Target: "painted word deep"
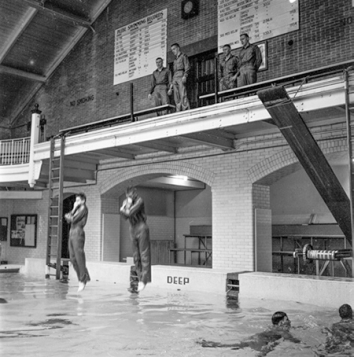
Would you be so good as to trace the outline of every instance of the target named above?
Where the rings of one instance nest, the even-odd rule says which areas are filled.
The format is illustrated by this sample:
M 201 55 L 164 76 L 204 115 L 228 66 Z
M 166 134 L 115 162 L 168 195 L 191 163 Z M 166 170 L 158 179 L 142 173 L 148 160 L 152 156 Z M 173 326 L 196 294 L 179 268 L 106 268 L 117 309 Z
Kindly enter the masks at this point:
M 189 278 L 185 277 L 177 277 L 167 276 L 167 283 L 170 284 L 175 284 L 184 285 L 189 284 Z

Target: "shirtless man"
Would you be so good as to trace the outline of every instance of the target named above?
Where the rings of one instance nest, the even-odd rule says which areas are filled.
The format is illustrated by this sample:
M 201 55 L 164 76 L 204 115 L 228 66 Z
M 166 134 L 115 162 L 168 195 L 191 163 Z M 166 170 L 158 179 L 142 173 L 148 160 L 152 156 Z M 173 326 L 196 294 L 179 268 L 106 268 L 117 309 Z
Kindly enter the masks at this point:
M 76 195 L 76 200 L 74 203 L 73 210 L 65 215 L 66 221 L 71 224 L 69 235 L 69 253 L 71 262 L 77 274 L 79 282 L 78 293 L 84 290 L 87 282 L 90 281 L 90 277 L 88 271 L 86 267 L 86 261 L 85 254 L 84 250 L 85 238 L 84 226 L 86 225 L 88 214 L 88 209 L 86 205 L 86 197 L 84 193 L 80 193 Z
M 149 228 L 146 222 L 146 217 L 143 199 L 137 195 L 137 191 L 135 187 L 128 187 L 126 191 L 126 197 L 120 210 L 121 214 L 130 222 L 130 234 L 132 242 L 133 252 L 133 257 L 136 271 L 139 281 L 137 290 L 132 289 L 132 292 L 139 292 L 143 290 L 148 282 L 151 280 L 151 258 L 150 245 Z

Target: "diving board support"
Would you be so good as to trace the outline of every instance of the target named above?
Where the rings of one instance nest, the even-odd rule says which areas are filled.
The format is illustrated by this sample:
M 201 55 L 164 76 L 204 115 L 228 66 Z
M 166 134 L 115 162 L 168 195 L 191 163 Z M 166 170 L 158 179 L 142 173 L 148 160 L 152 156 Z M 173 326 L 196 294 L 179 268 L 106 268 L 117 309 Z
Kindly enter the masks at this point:
M 343 232 L 349 244 L 352 244 L 351 231 L 350 201 L 347 195 L 324 155 L 289 96 L 284 87 L 279 86 L 262 90 L 257 93 L 260 99 L 297 157 L 302 166 L 316 188 Z

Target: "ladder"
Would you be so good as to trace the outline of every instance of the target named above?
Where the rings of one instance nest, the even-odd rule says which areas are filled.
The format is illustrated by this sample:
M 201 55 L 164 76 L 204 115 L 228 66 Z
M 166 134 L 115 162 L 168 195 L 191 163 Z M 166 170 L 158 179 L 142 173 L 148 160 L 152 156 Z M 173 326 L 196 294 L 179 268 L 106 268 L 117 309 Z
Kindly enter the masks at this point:
M 46 256 L 46 271 L 45 278 L 49 278 L 54 275 L 56 279 L 60 279 L 61 265 L 62 235 L 63 203 L 63 192 L 64 170 L 64 158 L 65 136 L 63 135 L 59 136 L 60 150 L 60 156 L 55 156 L 55 147 L 56 137 L 51 138 L 50 143 L 49 175 L 48 209 L 48 221 Z M 55 269 L 55 274 L 51 273 L 51 269 Z
M 354 205 L 353 198 L 354 194 L 353 192 L 354 186 L 353 149 L 352 129 L 354 125 L 354 120 L 352 110 L 354 110 L 354 106 L 350 102 L 350 96 L 354 94 L 354 85 L 350 85 L 350 70 L 353 78 L 353 67 L 350 67 L 344 70 L 345 88 L 345 109 L 346 115 L 347 137 L 348 158 L 349 176 L 349 192 L 350 206 L 351 228 L 351 233 L 352 241 L 351 239 L 352 257 L 352 277 L 354 277 Z

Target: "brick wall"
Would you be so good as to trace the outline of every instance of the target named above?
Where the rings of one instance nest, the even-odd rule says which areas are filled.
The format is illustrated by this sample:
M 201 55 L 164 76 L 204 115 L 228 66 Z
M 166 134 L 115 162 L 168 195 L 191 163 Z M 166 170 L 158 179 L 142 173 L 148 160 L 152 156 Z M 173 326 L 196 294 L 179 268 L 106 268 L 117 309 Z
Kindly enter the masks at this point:
M 285 173 L 289 173 L 297 161 L 291 156 L 285 146 L 266 149 L 252 150 L 236 153 L 226 153 L 215 150 L 213 156 L 208 153 L 208 157 L 193 157 L 186 155 L 180 155 L 178 161 L 160 163 L 153 159 L 144 165 L 112 169 L 98 172 L 98 184 L 92 186 L 69 188 L 65 189 L 66 196 L 81 191 L 85 192 L 89 209 L 89 218 L 85 228 L 86 236 L 86 243 L 85 248 L 87 260 L 98 262 L 101 258 L 101 226 L 102 212 L 109 213 L 117 213 L 117 204 L 106 195 L 114 189 L 117 197 L 121 195 L 128 184 L 139 184 L 155 173 L 160 174 L 164 173 L 186 175 L 204 182 L 211 187 L 212 209 L 212 222 L 202 219 L 199 224 L 212 224 L 213 246 L 213 268 L 222 268 L 230 271 L 253 270 L 254 264 L 254 208 L 269 209 L 269 185 Z M 43 200 L 24 201 L 18 200 L 2 200 L 0 208 L 0 215 L 10 218 L 10 214 L 29 213 L 38 213 L 38 232 L 36 249 L 9 247 L 9 242 L 3 242 L 7 261 L 14 263 L 23 263 L 25 257 L 43 258 L 45 254 L 47 225 L 47 191 L 44 191 Z M 344 152 L 345 147 L 343 140 L 337 139 L 324 141 L 321 145 L 324 152 L 329 155 Z M 157 216 L 150 220 L 154 226 L 161 223 L 161 216 Z M 166 233 L 171 222 L 164 221 L 164 228 L 160 231 Z M 263 178 L 271 179 L 264 183 Z
M 15 124 L 27 123 L 34 103 L 38 103 L 47 120 L 47 137 L 55 134 L 61 129 L 95 121 L 129 112 L 129 99 L 130 81 L 113 87 L 114 30 L 164 8 L 168 8 L 168 50 L 173 42 L 178 42 L 189 56 L 217 47 L 217 1 L 200 1 L 200 15 L 185 21 L 180 16 L 180 1 L 147 0 L 143 2 L 132 0 L 124 1 L 124 6 L 117 0 L 112 2 L 93 25 L 95 32 L 88 30 L 82 39 L 37 94 L 23 115 Z M 259 81 L 291 74 L 353 59 L 354 23 L 343 25 L 345 19 L 354 16 L 354 11 L 349 0 L 326 1 L 321 0 L 300 1 L 300 30 L 267 40 L 268 52 L 268 70 L 259 73 Z M 150 80 L 148 76 L 133 81 L 135 92 L 134 108 L 138 110 L 150 107 L 152 103 L 146 98 Z M 94 100 L 73 107 L 70 102 L 93 94 Z M 26 126 L 13 130 L 12 137 L 28 136 Z M 171 60 L 171 51 L 167 56 Z

